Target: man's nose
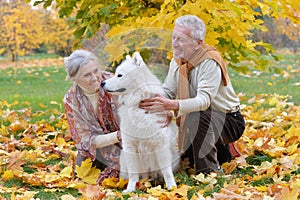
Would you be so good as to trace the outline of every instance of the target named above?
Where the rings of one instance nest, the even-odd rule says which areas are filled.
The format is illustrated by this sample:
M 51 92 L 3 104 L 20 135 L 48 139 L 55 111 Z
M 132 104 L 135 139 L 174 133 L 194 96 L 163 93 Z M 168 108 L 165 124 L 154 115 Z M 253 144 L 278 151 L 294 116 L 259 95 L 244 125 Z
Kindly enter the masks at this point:
M 177 47 L 178 45 L 178 43 L 176 39 L 173 39 L 172 41 L 172 45 L 173 47 Z

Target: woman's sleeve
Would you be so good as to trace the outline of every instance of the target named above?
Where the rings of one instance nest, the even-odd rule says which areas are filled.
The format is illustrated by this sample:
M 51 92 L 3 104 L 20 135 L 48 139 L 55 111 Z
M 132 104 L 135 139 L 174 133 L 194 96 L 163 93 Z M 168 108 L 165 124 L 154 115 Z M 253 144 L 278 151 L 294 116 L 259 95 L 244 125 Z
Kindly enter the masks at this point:
M 117 132 L 119 131 L 116 131 L 114 132 L 102 135 L 99 135 L 95 137 L 94 142 L 97 148 L 99 148 L 107 146 L 120 142 L 118 139 Z

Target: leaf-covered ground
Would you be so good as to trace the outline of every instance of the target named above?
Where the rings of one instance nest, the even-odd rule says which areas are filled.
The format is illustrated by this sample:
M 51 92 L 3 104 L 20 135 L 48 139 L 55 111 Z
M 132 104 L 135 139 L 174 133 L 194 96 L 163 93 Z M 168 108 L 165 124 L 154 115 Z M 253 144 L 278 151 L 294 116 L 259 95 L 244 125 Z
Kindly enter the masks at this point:
M 1 129 L 0 144 L 0 199 L 18 199 L 22 200 L 45 199 L 163 199 L 263 199 L 290 200 L 297 199 L 300 193 L 300 146 L 299 142 L 300 132 L 300 107 L 288 102 L 286 96 L 272 95 L 259 95 L 249 100 L 249 105 L 243 107 L 242 112 L 246 118 L 247 125 L 245 133 L 237 144 L 238 148 L 242 155 L 231 162 L 223 165 L 224 173 L 212 174 L 208 176 L 201 174 L 195 176 L 186 174 L 182 171 L 176 173 L 178 188 L 168 192 L 161 183 L 147 180 L 142 181 L 138 184 L 139 189 L 136 193 L 121 194 L 127 182 L 122 179 L 107 179 L 100 185 L 96 185 L 95 182 L 100 171 L 90 167 L 91 163 L 87 161 L 77 172 L 80 178 L 74 178 L 73 173 L 74 161 L 77 153 L 69 134 L 67 122 L 64 115 L 50 110 L 32 112 L 29 104 L 20 110 L 12 109 L 15 104 L 10 104 L 3 99 L 0 103 Z M 42 119 L 45 114 L 49 115 L 49 111 L 54 113 L 46 120 L 33 120 Z

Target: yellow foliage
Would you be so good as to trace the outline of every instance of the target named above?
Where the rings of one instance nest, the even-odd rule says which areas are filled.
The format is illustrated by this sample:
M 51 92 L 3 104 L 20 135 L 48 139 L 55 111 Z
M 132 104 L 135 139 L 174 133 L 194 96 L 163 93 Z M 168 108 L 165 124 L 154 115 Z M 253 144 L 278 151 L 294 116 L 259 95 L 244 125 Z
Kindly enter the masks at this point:
M 192 187 L 178 182 L 178 188 L 169 191 L 159 186 L 152 186 L 148 179 L 141 182 L 146 192 L 141 194 L 131 193 L 127 194 L 129 198 L 160 199 L 187 199 L 187 191 L 194 191 L 193 199 L 204 199 L 204 194 L 217 188 L 222 187 L 220 191 L 212 194 L 214 199 L 246 199 L 270 197 L 278 199 L 296 199 L 299 194 L 300 180 L 298 172 L 300 164 L 299 132 L 300 122 L 299 107 L 287 101 L 288 96 L 272 95 L 258 95 L 252 99 L 252 104 L 247 106 L 241 111 L 245 117 L 247 126 L 244 135 L 237 141 L 236 146 L 242 155 L 228 163 L 222 165 L 225 175 L 215 174 L 190 176 L 196 183 Z M 5 182 L 15 178 L 30 186 L 43 186 L 44 190 L 53 193 L 61 191 L 61 188 L 72 188 L 78 190 L 82 195 L 77 199 L 100 199 L 118 197 L 122 198 L 121 191 L 116 189 L 123 189 L 128 182 L 120 178 L 113 178 L 105 179 L 101 185 L 94 185 L 101 171 L 92 166 L 92 161 L 89 159 L 83 162 L 81 166 L 76 168 L 76 172 L 79 179 L 73 179 L 72 175 L 76 152 L 73 141 L 65 139 L 64 135 L 65 131 L 62 127 L 62 122 L 55 128 L 44 120 L 29 123 L 25 120 L 33 115 L 30 109 L 21 111 L 13 110 L 13 105 L 1 99 L 0 104 L 0 112 L 2 119 L 5 123 L 1 124 L 0 149 L 0 167 L 1 181 Z M 29 188 L 16 186 L 11 188 L 4 186 L 7 184 L 0 184 L 0 193 L 10 193 L 12 199 L 26 199 L 33 195 Z M 263 161 L 258 165 L 251 165 L 246 162 L 247 156 L 252 155 L 255 151 L 261 151 L 272 157 L 272 161 Z M 263 183 L 258 186 L 251 186 L 254 181 L 264 180 L 264 178 L 275 181 Z M 247 174 L 243 175 L 239 174 L 240 170 L 254 173 L 254 175 Z M 225 180 L 224 186 L 220 185 L 219 180 Z M 32 174 L 27 172 L 26 167 L 33 170 Z M 64 122 L 66 117 L 62 115 L 60 120 Z M 73 198 L 68 195 L 63 198 Z M 10 134 L 13 129 L 16 133 Z M 53 164 L 52 161 L 60 161 Z M 238 173 L 232 174 L 233 170 Z M 50 164 L 45 164 L 51 160 Z

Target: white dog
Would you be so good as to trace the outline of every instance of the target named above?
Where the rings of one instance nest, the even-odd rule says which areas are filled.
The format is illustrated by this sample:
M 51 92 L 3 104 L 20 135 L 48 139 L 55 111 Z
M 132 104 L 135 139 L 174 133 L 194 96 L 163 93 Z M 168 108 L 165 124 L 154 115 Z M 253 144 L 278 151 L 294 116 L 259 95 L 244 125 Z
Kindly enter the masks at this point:
M 161 172 L 166 183 L 166 188 L 171 189 L 176 186 L 172 168 L 178 164 L 179 155 L 175 148 L 177 130 L 177 126 L 172 122 L 165 128 L 157 121 L 166 119 L 166 113 L 148 113 L 144 110 L 139 108 L 139 103 L 143 100 L 151 97 L 155 94 L 163 94 L 163 92 L 160 81 L 153 75 L 146 65 L 138 52 L 135 52 L 132 58 L 128 54 L 125 60 L 118 66 L 113 77 L 103 82 L 103 87 L 108 91 L 119 96 L 119 102 L 120 106 L 118 111 L 120 118 L 120 124 L 123 148 L 121 154 L 120 160 L 121 172 L 121 176 L 129 179 L 128 185 L 125 192 L 136 191 L 136 184 L 142 176 L 146 175 L 150 172 Z

